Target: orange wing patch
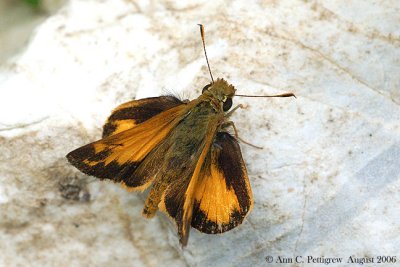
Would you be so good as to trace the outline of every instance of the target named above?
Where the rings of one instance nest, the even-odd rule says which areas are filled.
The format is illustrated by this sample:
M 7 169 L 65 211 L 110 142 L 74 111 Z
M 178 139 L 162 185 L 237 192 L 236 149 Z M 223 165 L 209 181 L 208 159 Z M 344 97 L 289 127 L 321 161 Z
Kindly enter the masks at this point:
M 71 152 L 67 156 L 68 161 L 81 171 L 89 175 L 104 179 L 110 179 L 119 182 L 133 190 L 144 190 L 152 182 L 152 177 L 135 177 L 135 170 L 150 151 L 154 149 L 169 133 L 176 125 L 186 111 L 185 105 L 180 105 L 167 110 L 149 119 L 133 128 L 107 137 L 77 149 Z
M 225 179 L 224 174 L 213 165 L 211 165 L 211 172 L 208 174 L 203 176 L 201 182 L 199 182 L 198 186 L 195 193 L 195 199 L 199 206 L 198 207 L 205 215 L 206 213 L 208 221 L 216 222 L 221 225 L 225 225 L 230 223 L 231 215 L 234 211 L 241 211 L 238 199 L 233 188 L 227 188 Z
M 103 127 L 103 138 L 108 136 L 122 132 L 132 128 L 141 123 L 147 120 L 164 111 L 182 104 L 185 103 L 173 96 L 162 96 L 160 97 L 155 97 L 135 100 L 122 104 L 114 109 Z
M 223 132 L 219 132 L 210 151 L 206 160 L 203 165 L 202 175 L 198 182 L 194 195 L 194 200 L 193 213 L 191 225 L 202 232 L 210 234 L 221 233 L 232 229 L 241 223 L 247 214 L 251 209 L 253 204 L 252 195 L 245 165 L 242 158 L 240 148 L 236 140 L 230 134 Z

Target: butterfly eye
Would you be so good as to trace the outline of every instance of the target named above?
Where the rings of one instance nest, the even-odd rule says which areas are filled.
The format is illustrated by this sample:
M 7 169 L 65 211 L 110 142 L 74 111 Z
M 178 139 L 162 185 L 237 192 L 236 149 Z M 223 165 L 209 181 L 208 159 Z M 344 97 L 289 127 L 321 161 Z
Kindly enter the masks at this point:
M 223 103 L 223 111 L 228 111 L 232 106 L 232 104 L 233 102 L 231 97 L 228 97 Z
M 212 85 L 210 84 L 206 85 L 202 90 L 202 93 L 204 93 L 204 91 L 208 90 L 208 88 Z

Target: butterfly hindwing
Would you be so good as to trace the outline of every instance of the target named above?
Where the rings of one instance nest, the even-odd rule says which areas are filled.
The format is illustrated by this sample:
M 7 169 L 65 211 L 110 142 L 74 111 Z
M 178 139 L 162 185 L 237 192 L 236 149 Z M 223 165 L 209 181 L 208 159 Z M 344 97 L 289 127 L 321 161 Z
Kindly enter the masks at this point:
M 194 193 L 193 213 L 191 226 L 202 232 L 210 234 L 221 233 L 232 229 L 241 223 L 247 214 L 251 210 L 253 203 L 252 194 L 246 169 L 241 153 L 239 145 L 235 138 L 228 133 L 224 132 L 218 132 L 206 158 Z
M 103 138 L 126 130 L 132 128 L 137 125 L 166 110 L 182 104 L 184 103 L 177 98 L 173 96 L 161 96 L 159 97 L 154 97 L 137 100 L 130 101 L 120 105 L 114 109 L 109 117 L 103 127 Z
M 104 179 L 110 179 L 119 182 L 133 190 L 143 190 L 150 184 L 152 177 L 135 177 L 135 171 L 145 157 L 161 142 L 162 142 L 169 133 L 178 123 L 185 111 L 185 104 L 181 104 L 163 111 L 157 115 L 149 116 L 148 119 L 121 132 L 115 133 L 102 139 L 79 148 L 71 152 L 67 156 L 69 162 L 83 172 L 89 175 Z M 119 120 L 109 120 L 117 123 Z
M 245 165 L 241 153 L 239 145 L 234 137 L 225 132 L 217 132 L 212 145 L 208 147 L 204 146 L 205 157 L 200 156 L 196 167 L 189 180 L 183 179 L 170 184 L 167 190 L 165 190 L 159 209 L 165 212 L 174 219 L 177 225 L 181 244 L 186 245 L 189 234 L 190 226 L 195 228 L 202 232 L 210 234 L 222 233 L 234 228 L 241 223 L 253 206 L 253 199 Z M 199 167 L 200 172 L 196 172 Z

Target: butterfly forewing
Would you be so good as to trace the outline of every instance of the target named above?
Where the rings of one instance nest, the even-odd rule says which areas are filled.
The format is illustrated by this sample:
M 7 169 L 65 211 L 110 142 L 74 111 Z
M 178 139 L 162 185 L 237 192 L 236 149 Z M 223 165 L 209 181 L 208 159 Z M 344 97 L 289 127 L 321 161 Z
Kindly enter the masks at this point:
M 147 116 L 147 120 L 142 119 L 141 123 L 134 125 L 130 128 L 79 148 L 69 153 L 67 157 L 70 163 L 86 174 L 105 179 L 110 179 L 122 183 L 131 188 L 136 188 L 142 190 L 149 185 L 149 180 L 153 177 L 145 177 L 135 176 L 135 170 L 143 160 L 157 145 L 163 141 L 172 129 L 178 124 L 180 119 L 185 111 L 185 104 L 180 104 L 166 110 L 160 114 L 151 116 Z M 108 119 L 109 123 L 119 122 L 122 120 L 112 119 Z M 142 108 L 143 114 L 149 114 L 146 108 Z M 136 105 L 136 109 L 140 110 L 140 105 Z M 131 118 L 131 121 L 138 121 Z M 153 102 L 158 99 L 152 99 Z
M 191 223 L 194 197 L 194 193 L 197 189 L 197 182 L 205 159 L 213 141 L 218 126 L 218 122 L 222 118 L 223 114 L 217 113 L 213 110 L 208 102 L 204 102 L 191 109 L 190 113 L 185 119 L 170 136 L 171 140 L 175 140 L 175 144 L 171 148 L 171 153 L 167 153 L 164 162 L 170 162 L 169 168 L 165 170 L 161 170 L 161 173 L 166 173 L 166 177 L 161 179 L 168 182 L 160 200 L 159 208 L 170 216 L 175 220 L 182 245 L 186 245 L 189 233 Z M 201 120 L 196 120 L 196 118 L 201 118 Z

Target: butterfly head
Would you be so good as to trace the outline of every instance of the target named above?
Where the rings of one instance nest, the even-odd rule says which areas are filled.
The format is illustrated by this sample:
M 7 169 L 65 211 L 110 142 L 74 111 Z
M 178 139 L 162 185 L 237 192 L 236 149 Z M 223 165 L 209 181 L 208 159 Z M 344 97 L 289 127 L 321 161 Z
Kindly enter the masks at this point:
M 231 108 L 232 104 L 232 99 L 235 94 L 236 89 L 235 89 L 233 85 L 229 84 L 226 80 L 222 79 L 217 79 L 216 81 L 205 86 L 202 91 L 202 94 L 222 104 L 223 111 L 227 111 Z

